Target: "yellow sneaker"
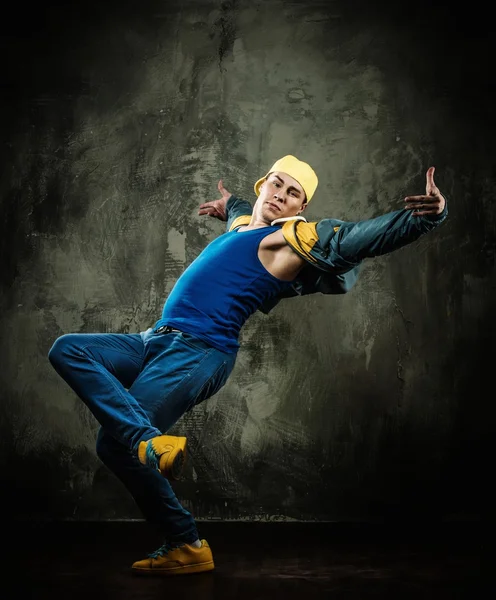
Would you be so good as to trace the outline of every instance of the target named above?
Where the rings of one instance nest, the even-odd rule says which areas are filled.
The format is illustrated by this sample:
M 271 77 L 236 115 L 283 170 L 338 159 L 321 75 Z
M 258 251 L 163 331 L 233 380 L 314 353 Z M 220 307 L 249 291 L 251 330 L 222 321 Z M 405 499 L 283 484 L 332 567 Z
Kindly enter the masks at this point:
M 184 574 L 191 574 L 214 570 L 214 563 L 212 553 L 207 541 L 203 538 L 201 541 L 201 547 L 198 548 L 189 544 L 184 544 L 179 546 L 166 543 L 157 550 L 151 554 L 145 559 L 133 563 L 132 568 L 133 572 L 139 574 L 175 575 Z
M 181 437 L 162 435 L 140 443 L 138 449 L 138 456 L 141 463 L 155 468 L 161 472 L 164 477 L 173 480 L 180 479 L 186 458 L 186 449 L 187 441 L 186 437 Z

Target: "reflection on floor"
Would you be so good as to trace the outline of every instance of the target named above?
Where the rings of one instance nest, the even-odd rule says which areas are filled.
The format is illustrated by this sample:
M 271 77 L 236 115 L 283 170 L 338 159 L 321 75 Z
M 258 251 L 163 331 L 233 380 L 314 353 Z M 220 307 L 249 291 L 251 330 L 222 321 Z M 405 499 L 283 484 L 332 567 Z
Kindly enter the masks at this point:
M 374 598 L 404 600 L 417 599 L 485 598 L 494 587 L 484 575 L 485 558 L 489 552 L 490 536 L 481 524 L 446 524 L 441 527 L 388 527 L 345 524 L 291 523 L 199 523 L 201 537 L 207 538 L 213 550 L 216 567 L 214 572 L 177 577 L 138 577 L 130 571 L 130 564 L 156 549 L 162 542 L 146 523 L 138 522 L 24 523 L 16 523 L 14 544 L 9 546 L 12 565 L 4 582 L 2 598 L 65 599 L 117 600 L 182 599 L 256 599 L 363 599 Z

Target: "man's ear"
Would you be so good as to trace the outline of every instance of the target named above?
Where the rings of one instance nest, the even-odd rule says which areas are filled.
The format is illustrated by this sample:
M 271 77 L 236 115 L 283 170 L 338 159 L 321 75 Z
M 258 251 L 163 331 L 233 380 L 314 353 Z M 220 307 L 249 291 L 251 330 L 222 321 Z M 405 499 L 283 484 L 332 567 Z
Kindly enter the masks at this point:
M 305 202 L 299 210 L 297 214 L 301 214 L 305 209 L 308 203 L 309 202 Z

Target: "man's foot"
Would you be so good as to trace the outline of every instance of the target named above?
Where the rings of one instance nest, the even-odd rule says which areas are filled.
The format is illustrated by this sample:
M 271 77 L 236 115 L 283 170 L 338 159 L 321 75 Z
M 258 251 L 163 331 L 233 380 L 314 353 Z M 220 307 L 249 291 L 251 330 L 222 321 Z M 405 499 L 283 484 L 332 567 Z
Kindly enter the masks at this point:
M 162 435 L 140 443 L 138 449 L 138 456 L 141 463 L 155 468 L 161 472 L 164 477 L 172 480 L 176 480 L 180 478 L 186 458 L 186 447 L 187 441 L 186 437 L 181 437 Z
M 185 544 L 179 545 L 166 543 L 157 550 L 151 554 L 145 559 L 133 563 L 132 567 L 133 573 L 142 574 L 173 575 L 198 573 L 213 570 L 214 564 L 212 553 L 207 541 L 203 539 L 200 547 L 196 547 L 190 544 Z

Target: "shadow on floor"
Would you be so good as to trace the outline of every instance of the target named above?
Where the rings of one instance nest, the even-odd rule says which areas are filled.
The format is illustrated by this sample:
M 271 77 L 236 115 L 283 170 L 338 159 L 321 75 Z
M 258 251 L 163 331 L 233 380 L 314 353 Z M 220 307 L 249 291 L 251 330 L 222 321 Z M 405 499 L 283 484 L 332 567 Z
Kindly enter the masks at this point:
M 208 540 L 213 550 L 216 569 L 210 573 L 171 577 L 139 577 L 130 572 L 130 565 L 158 547 L 162 542 L 146 523 L 138 522 L 95 522 L 34 523 L 24 522 L 15 524 L 16 538 L 10 557 L 13 561 L 4 584 L 5 600 L 17 598 L 85 600 L 218 599 L 284 600 L 393 598 L 398 600 L 460 598 L 485 598 L 494 588 L 482 571 L 489 549 L 489 534 L 478 524 L 452 524 L 441 527 L 392 528 L 347 524 L 289 523 L 199 523 L 201 536 Z

